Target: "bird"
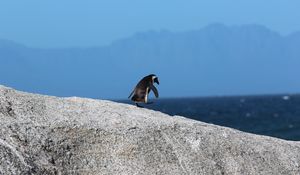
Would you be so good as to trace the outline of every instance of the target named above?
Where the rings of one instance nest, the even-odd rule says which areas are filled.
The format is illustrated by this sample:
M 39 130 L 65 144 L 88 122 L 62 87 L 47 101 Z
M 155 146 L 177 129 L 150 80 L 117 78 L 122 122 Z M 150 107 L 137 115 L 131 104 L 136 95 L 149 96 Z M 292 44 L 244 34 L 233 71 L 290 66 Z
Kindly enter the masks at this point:
M 143 107 L 138 104 L 141 103 L 150 104 L 153 102 L 148 102 L 148 95 L 152 89 L 156 98 L 160 97 L 158 91 L 154 85 L 154 83 L 157 83 L 159 86 L 159 81 L 157 76 L 154 74 L 150 74 L 150 75 L 143 77 L 138 83 L 131 93 L 128 98 L 132 97 L 131 98 L 131 100 L 134 101 L 137 107 Z

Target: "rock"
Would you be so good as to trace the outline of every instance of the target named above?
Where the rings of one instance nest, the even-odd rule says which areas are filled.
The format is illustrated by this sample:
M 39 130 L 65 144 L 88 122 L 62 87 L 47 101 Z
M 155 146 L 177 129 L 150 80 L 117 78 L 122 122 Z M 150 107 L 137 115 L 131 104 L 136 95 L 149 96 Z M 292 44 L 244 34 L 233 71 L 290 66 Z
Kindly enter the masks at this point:
M 178 116 L 171 116 L 151 110 L 138 108 L 132 105 L 121 104 L 109 101 L 87 99 L 74 97 L 70 98 L 62 98 L 32 94 L 17 91 L 0 85 L 0 174 L 129 174 L 168 174 L 172 175 L 181 174 L 300 174 L 300 142 L 285 141 L 280 139 L 246 133 L 236 130 L 196 121 Z

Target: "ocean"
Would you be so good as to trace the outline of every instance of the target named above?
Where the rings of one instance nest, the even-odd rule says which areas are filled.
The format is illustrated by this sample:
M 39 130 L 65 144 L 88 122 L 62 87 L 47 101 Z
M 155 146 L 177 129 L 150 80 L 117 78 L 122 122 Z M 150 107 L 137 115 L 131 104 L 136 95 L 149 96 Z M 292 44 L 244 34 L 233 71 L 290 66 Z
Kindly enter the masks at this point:
M 154 104 L 144 105 L 147 108 L 163 112 L 172 115 L 178 115 L 204 122 L 205 122 L 228 127 L 251 133 L 270 136 L 285 139 L 287 140 L 300 141 L 300 94 L 293 95 L 274 95 L 252 96 L 215 97 L 185 98 L 153 99 Z M 120 101 L 121 102 L 134 104 L 127 100 Z

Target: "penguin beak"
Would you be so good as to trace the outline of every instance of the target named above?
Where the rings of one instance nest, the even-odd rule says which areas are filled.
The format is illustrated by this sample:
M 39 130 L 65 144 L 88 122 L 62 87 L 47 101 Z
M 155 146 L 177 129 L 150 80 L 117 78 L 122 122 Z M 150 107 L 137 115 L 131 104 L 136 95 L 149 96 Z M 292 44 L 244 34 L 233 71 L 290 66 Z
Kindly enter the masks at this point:
M 154 81 L 156 83 L 159 85 L 159 83 L 158 78 L 155 78 Z

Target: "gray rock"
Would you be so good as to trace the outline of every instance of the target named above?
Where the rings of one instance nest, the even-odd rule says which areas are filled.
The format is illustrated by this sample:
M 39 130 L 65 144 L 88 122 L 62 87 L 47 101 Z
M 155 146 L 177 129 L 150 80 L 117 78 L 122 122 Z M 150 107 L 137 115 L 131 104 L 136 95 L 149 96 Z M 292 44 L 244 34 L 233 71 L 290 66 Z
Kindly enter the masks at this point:
M 192 120 L 178 116 L 172 117 L 162 113 L 150 110 L 138 108 L 132 105 L 121 104 L 109 101 L 86 99 L 74 97 L 70 98 L 62 98 L 38 95 L 20 92 L 0 85 L 0 174 L 126 174 L 130 175 L 137 174 L 229 174 L 300 174 L 300 143 L 246 133 L 236 130 Z

